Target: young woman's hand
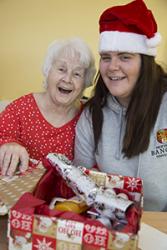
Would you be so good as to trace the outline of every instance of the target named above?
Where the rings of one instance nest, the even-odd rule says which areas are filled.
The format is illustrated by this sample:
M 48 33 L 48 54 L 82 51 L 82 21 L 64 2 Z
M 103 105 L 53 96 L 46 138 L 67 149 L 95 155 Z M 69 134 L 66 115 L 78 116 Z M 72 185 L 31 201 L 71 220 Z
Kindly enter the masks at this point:
M 9 143 L 7 143 L 0 146 L 0 164 L 1 174 L 5 176 L 5 175 L 10 176 L 14 175 L 17 169 L 18 170 L 22 172 L 26 171 L 28 167 L 29 160 L 29 156 L 27 151 L 24 147 L 17 143 L 13 142 Z

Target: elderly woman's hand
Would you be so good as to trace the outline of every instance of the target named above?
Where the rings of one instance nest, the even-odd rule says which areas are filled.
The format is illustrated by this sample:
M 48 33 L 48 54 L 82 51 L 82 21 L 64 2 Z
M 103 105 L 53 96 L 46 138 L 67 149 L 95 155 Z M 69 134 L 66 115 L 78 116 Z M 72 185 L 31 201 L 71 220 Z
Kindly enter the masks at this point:
M 3 144 L 0 148 L 0 164 L 1 174 L 4 175 L 12 176 L 14 174 L 18 167 L 21 172 L 23 172 L 28 168 L 29 156 L 27 150 L 22 146 L 14 142 L 10 143 Z

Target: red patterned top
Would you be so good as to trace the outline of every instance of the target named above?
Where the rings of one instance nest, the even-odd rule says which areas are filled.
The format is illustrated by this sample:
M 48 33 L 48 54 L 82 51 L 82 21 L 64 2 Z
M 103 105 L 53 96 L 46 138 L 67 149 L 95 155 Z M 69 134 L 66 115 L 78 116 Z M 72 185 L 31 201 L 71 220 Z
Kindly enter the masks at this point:
M 57 128 L 51 125 L 42 115 L 32 94 L 28 94 L 19 98 L 11 103 L 0 115 L 0 145 L 10 142 L 16 142 L 24 146 L 27 150 L 29 154 L 30 158 L 40 160 L 49 153 L 53 152 L 65 154 L 71 161 L 73 159 L 75 127 L 80 115 L 80 113 L 76 116 L 70 121 L 66 124 L 61 127 Z

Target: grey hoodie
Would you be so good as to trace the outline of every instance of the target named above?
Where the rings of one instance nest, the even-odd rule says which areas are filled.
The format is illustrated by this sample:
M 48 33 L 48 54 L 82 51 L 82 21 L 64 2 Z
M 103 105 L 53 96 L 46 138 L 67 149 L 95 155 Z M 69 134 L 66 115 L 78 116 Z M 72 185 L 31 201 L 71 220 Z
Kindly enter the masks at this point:
M 143 179 L 144 187 L 144 210 L 161 211 L 167 211 L 167 92 L 163 98 L 155 125 L 151 133 L 148 150 L 141 154 L 130 159 L 125 158 L 122 153 L 122 141 L 124 136 L 126 124 L 125 115 L 126 111 L 111 95 L 108 99 L 107 105 L 103 109 L 104 119 L 101 138 L 98 147 L 98 153 L 94 153 L 94 142 L 91 118 L 87 109 L 84 110 L 80 118 L 76 128 L 75 151 L 74 164 L 83 166 L 90 168 L 97 164 L 101 172 L 114 173 L 127 176 L 140 177 Z

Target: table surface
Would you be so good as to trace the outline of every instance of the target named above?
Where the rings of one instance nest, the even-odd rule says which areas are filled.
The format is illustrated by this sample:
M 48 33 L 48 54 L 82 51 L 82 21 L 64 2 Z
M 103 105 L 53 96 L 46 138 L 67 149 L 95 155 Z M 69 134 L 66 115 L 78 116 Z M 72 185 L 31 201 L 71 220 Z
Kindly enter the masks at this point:
M 142 222 L 143 222 L 149 225 L 154 227 L 159 230 L 167 234 L 167 212 L 144 212 L 142 218 Z M 0 250 L 8 250 L 7 243 L 7 237 L 6 239 L 7 231 L 7 216 L 0 216 Z
M 143 222 L 149 225 L 154 227 L 159 230 L 167 234 L 167 212 L 144 212 L 142 216 L 142 222 Z

